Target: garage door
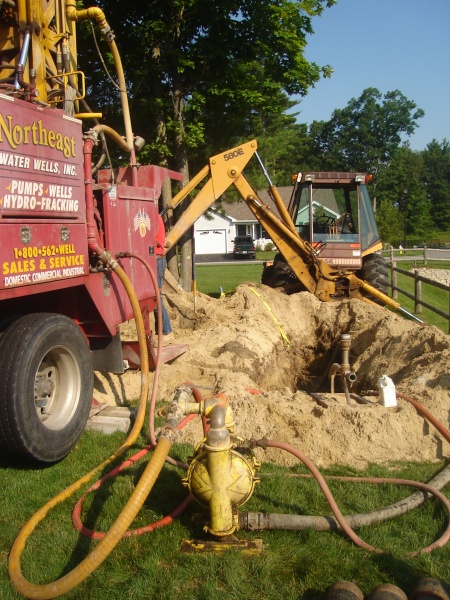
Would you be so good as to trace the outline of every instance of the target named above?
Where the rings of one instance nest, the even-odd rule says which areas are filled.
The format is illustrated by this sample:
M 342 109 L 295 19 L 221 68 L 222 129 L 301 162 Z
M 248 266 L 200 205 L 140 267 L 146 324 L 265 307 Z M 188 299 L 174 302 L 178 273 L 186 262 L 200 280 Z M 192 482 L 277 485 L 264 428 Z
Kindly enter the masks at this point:
M 221 254 L 226 253 L 226 229 L 219 229 L 217 230 L 197 230 L 195 233 L 195 250 L 196 254 Z

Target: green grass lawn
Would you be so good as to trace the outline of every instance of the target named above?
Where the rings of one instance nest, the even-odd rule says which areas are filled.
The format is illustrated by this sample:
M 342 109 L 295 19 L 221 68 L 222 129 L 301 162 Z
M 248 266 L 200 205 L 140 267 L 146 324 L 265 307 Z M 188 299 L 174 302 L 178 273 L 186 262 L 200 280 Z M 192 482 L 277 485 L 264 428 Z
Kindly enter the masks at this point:
M 239 264 L 233 265 L 196 265 L 197 289 L 203 293 L 215 297 L 220 297 L 221 289 L 226 293 L 234 291 L 238 285 L 248 282 L 256 283 L 261 281 L 261 277 L 263 268 L 263 264 L 256 264 L 250 261 L 239 261 Z
M 203 293 L 215 297 L 220 297 L 221 289 L 225 294 L 234 291 L 238 285 L 248 282 L 255 283 L 260 283 L 263 269 L 263 265 L 256 263 L 252 260 L 240 259 L 235 261 L 235 264 L 213 265 L 196 265 L 196 269 L 197 289 Z M 275 254 L 274 252 L 268 252 L 260 251 L 256 253 L 256 261 L 267 261 L 272 260 Z
M 237 532 L 238 539 L 262 539 L 265 550 L 258 556 L 248 555 L 239 550 L 229 550 L 220 555 L 182 553 L 179 548 L 183 539 L 205 539 L 202 527 L 192 521 L 193 514 L 205 511 L 198 504 L 191 503 L 184 514 L 171 525 L 148 534 L 122 540 L 98 570 L 65 597 L 80 600 L 126 599 L 197 600 L 250 600 L 320 600 L 329 585 L 340 580 L 354 581 L 366 595 L 378 584 L 387 582 L 397 585 L 407 593 L 419 578 L 429 576 L 450 582 L 450 545 L 410 559 L 406 554 L 431 542 L 443 528 L 446 518 L 445 511 L 437 501 L 431 500 L 415 511 L 389 522 L 359 529 L 358 534 L 370 544 L 387 550 L 387 554 L 375 554 L 354 546 L 343 534 L 311 531 L 287 531 Z M 94 466 L 120 445 L 124 436 L 85 432 L 75 450 L 63 462 L 44 468 L 38 468 L 0 454 L 0 473 L 2 488 L 0 503 L 0 597 L 4 600 L 14 600 L 20 597 L 11 586 L 7 572 L 8 552 L 21 527 L 48 499 Z M 22 564 L 25 576 L 34 583 L 52 582 L 75 567 L 97 543 L 79 534 L 72 526 L 71 514 L 75 499 L 71 498 L 49 513 L 30 538 L 23 555 Z M 302 466 L 286 469 L 267 463 L 262 466 L 262 481 L 243 510 L 314 515 L 331 514 L 315 481 L 285 476 L 306 471 Z M 145 465 L 144 459 L 87 498 L 83 514 L 85 525 L 101 531 L 109 527 L 129 497 Z M 344 514 L 369 511 L 387 505 L 409 495 L 409 488 L 340 482 L 329 480 L 329 484 Z M 167 465 L 163 470 L 133 526 L 142 527 L 165 515 L 178 505 L 187 494 L 181 483 L 183 471 Z M 365 474 L 428 481 L 444 464 L 400 464 L 390 469 L 374 466 Z M 193 452 L 191 447 L 179 443 L 170 454 L 184 460 Z M 323 474 L 355 475 L 359 473 L 348 468 L 324 469 Z

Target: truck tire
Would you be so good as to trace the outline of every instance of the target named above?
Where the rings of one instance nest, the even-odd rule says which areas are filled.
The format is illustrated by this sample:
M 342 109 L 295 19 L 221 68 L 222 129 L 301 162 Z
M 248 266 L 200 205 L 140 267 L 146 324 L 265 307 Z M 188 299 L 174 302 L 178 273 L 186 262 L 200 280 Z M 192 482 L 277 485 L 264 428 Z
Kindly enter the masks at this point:
M 84 430 L 89 414 L 93 389 L 93 372 L 89 346 L 81 329 L 67 316 L 49 313 L 37 313 L 19 317 L 5 330 L 0 339 L 0 447 L 11 453 L 24 455 L 40 462 L 49 463 L 55 462 L 66 456 L 75 445 Z
M 358 276 L 382 293 L 388 295 L 389 286 L 388 283 L 388 269 L 384 258 L 378 254 L 371 254 L 363 258 L 363 266 Z M 379 303 L 383 304 L 380 300 L 373 299 Z M 363 292 L 363 294 L 371 297 L 370 295 Z

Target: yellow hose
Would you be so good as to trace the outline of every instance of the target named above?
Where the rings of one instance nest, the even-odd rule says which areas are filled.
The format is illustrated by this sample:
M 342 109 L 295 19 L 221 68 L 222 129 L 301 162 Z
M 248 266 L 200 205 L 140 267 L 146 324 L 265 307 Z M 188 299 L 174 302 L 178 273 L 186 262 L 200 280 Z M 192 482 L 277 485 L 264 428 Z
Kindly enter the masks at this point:
M 133 146 L 128 145 L 124 138 L 120 136 L 120 134 L 110 127 L 106 125 L 100 124 L 93 127 L 93 131 L 102 132 L 110 136 L 124 151 L 129 152 L 133 149 Z
M 141 361 L 141 391 L 138 410 L 133 428 L 122 446 L 111 456 L 87 474 L 58 494 L 48 502 L 27 522 L 18 535 L 12 547 L 9 558 L 9 575 L 18 592 L 31 599 L 45 600 L 57 597 L 73 589 L 94 571 L 112 551 L 139 511 L 148 495 L 163 465 L 171 447 L 171 442 L 165 438 L 160 439 L 148 464 L 132 495 L 106 535 L 96 547 L 80 564 L 67 574 L 53 583 L 39 585 L 28 582 L 23 576 L 20 561 L 21 555 L 28 538 L 50 510 L 70 497 L 104 467 L 112 463 L 135 442 L 143 426 L 149 387 L 149 377 L 148 354 L 143 320 L 138 300 L 131 283 L 123 269 L 114 261 L 114 270 L 120 279 L 128 294 L 136 322 Z
M 66 13 L 67 19 L 74 22 L 89 19 L 95 20 L 102 31 L 112 53 L 118 80 L 126 135 L 126 142 L 129 152 L 133 152 L 133 137 L 131 120 L 125 79 L 123 67 L 114 37 L 114 35 L 105 35 L 110 29 L 104 13 L 99 7 L 92 7 L 81 10 L 77 10 L 76 5 L 76 0 L 66 0 Z

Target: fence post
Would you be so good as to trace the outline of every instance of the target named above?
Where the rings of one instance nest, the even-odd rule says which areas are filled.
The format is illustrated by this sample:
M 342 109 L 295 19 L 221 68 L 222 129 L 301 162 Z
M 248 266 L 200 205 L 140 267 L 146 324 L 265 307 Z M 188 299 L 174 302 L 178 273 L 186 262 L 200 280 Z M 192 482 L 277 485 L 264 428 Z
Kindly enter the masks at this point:
M 422 314 L 422 282 L 419 278 L 419 273 L 416 268 L 414 271 L 414 286 L 415 290 L 414 294 L 415 298 L 415 314 Z
M 425 244 L 424 246 L 423 254 L 424 258 L 424 265 L 426 268 L 427 264 L 427 247 Z
M 397 277 L 396 266 L 396 262 L 392 261 L 391 264 L 391 277 L 392 291 L 392 295 L 393 299 L 397 300 L 398 298 L 398 293 L 396 289 L 393 289 L 397 287 Z

